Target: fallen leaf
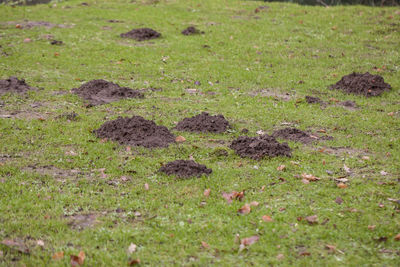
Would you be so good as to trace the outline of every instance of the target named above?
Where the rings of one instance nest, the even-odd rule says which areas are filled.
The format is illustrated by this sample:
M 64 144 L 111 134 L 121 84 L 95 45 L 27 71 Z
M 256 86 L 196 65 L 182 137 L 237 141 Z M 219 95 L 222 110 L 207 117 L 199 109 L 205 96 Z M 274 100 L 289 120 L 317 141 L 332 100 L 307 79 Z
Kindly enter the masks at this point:
M 58 260 L 63 258 L 64 256 L 64 252 L 62 251 L 58 252 L 57 252 L 53 254 L 52 259 L 54 260 Z
M 257 207 L 259 204 L 260 203 L 256 201 L 252 201 L 250 204 L 250 206 L 252 206 Z
M 317 181 L 321 179 L 311 174 L 302 173 L 304 174 L 300 175 L 305 179 L 309 181 Z
M 37 240 L 36 243 L 38 246 L 44 247 L 44 241 L 40 240 Z
M 265 191 L 266 186 L 264 185 L 263 185 L 260 190 L 261 192 Z
M 73 266 L 83 265 L 85 258 L 85 253 L 82 251 L 80 251 L 78 255 L 79 256 L 71 255 L 70 256 L 70 260 L 71 258 L 70 262 L 71 266 L 75 267 Z
M 317 215 L 313 215 L 311 216 L 305 217 L 305 220 L 310 224 L 317 224 L 318 222 L 318 220 Z
M 205 197 L 209 197 L 211 190 L 210 188 L 209 188 L 205 190 L 203 194 Z
M 239 200 L 240 202 L 243 199 L 244 195 L 244 191 L 239 192 L 235 191 L 233 191 L 230 193 L 222 192 L 222 196 L 226 199 L 229 204 L 235 199 Z
M 249 204 L 245 204 L 245 205 L 241 207 L 238 211 L 238 213 L 243 214 L 249 214 L 251 212 L 251 208 Z
M 347 185 L 343 183 L 338 183 L 337 186 L 338 187 L 342 189 L 347 188 Z
M 186 140 L 186 138 L 182 136 L 177 136 L 175 141 L 179 143 L 185 142 Z
M 277 260 L 281 260 L 284 259 L 284 255 L 282 254 L 278 254 L 276 257 Z
M 376 227 L 376 225 L 368 225 L 368 229 L 370 230 L 374 230 Z
M 310 256 L 311 254 L 311 253 L 307 251 L 303 251 L 298 254 L 301 256 Z
M 335 200 L 336 203 L 340 205 L 343 203 L 343 199 L 339 197 L 338 196 Z
M 387 172 L 382 170 L 380 173 L 382 176 L 386 176 L 388 173 Z
M 278 172 L 279 171 L 283 171 L 286 167 L 285 165 L 281 165 L 277 167 Z
M 394 112 L 390 112 L 386 114 L 389 116 L 394 116 Z
M 128 262 L 130 263 L 127 263 L 131 266 L 135 265 L 139 265 L 140 263 L 140 259 L 134 259 Z
M 241 251 L 247 247 L 253 244 L 259 240 L 259 236 L 252 236 L 250 237 L 241 239 L 240 242 L 239 252 L 240 251 Z
M 325 249 L 329 250 L 330 253 L 334 253 L 336 250 L 336 246 L 330 245 L 326 244 L 328 245 L 325 245 Z
M 132 243 L 131 243 L 129 247 L 128 248 L 128 254 L 132 254 L 132 253 L 136 252 L 137 246 L 138 245 L 136 245 Z
M 397 241 L 400 241 L 400 233 L 398 234 L 393 238 Z
M 54 55 L 56 57 L 60 55 L 58 52 L 55 52 Z
M 209 249 L 210 247 L 210 245 L 203 241 L 201 241 L 201 244 L 204 249 Z
M 303 182 L 301 183 L 308 184 L 311 182 L 308 180 L 303 178 L 301 181 Z
M 148 182 L 147 184 L 146 182 L 144 186 L 145 190 L 149 190 L 149 187 Z
M 19 29 L 23 28 L 22 27 L 20 24 L 16 24 L 15 27 Z
M 343 168 L 344 169 L 346 173 L 351 173 L 351 171 L 349 167 L 347 167 L 344 163 Z
M 273 222 L 273 220 L 270 216 L 266 215 L 264 215 L 263 217 L 262 215 L 262 220 L 265 222 Z
M 28 43 L 33 41 L 29 38 L 25 38 L 23 41 L 24 43 Z
M 126 147 L 126 152 L 131 152 L 131 147 L 129 146 Z

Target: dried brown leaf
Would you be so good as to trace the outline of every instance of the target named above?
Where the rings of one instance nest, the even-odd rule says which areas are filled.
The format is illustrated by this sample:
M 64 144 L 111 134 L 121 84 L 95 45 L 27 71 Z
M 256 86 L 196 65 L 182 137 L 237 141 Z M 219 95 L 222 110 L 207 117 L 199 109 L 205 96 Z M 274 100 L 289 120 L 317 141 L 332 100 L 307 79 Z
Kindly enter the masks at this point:
M 186 141 L 186 138 L 182 136 L 177 136 L 175 141 L 178 143 L 181 143 Z
M 259 240 L 259 236 L 252 236 L 250 237 L 241 239 L 240 244 L 244 246 L 249 246 L 255 243 Z
M 318 223 L 318 219 L 317 215 L 311 215 L 313 216 L 309 216 L 305 217 L 305 220 L 310 224 L 316 224 Z
M 286 167 L 285 165 L 281 165 L 277 167 L 278 172 L 279 171 L 283 171 Z
M 140 263 L 140 259 L 134 259 L 130 261 L 129 261 L 128 265 L 129 263 L 129 266 L 139 265 Z
M 74 266 L 72 267 L 83 265 L 85 258 L 85 253 L 82 251 L 80 251 L 78 255 L 79 256 L 74 255 L 70 255 L 70 262 L 71 266 Z
M 211 190 L 210 188 L 209 188 L 205 190 L 203 194 L 205 197 L 209 197 Z
M 397 241 L 400 241 L 400 233 L 398 234 L 393 238 Z
M 29 249 L 26 245 L 22 240 L 15 240 L 5 239 L 0 243 L 12 249 L 14 249 L 22 253 L 28 254 L 30 253 Z
M 245 204 L 245 205 L 241 207 L 238 211 L 238 213 L 243 214 L 249 214 L 251 212 L 251 208 L 249 204 Z
M 54 260 L 58 260 L 63 258 L 64 256 L 64 252 L 62 251 L 58 252 L 57 252 L 53 254 L 52 259 Z
M 304 178 L 302 179 L 305 179 L 309 181 L 317 181 L 321 179 L 311 174 L 308 174 L 304 173 L 300 176 Z
M 273 220 L 270 216 L 266 215 L 264 215 L 263 217 L 262 215 L 262 220 L 265 222 L 273 222 Z
M 210 247 L 210 245 L 203 241 L 201 241 L 201 244 L 204 249 L 209 249 Z
M 250 206 L 252 206 L 257 207 L 259 204 L 260 203 L 256 201 L 252 201 L 250 204 Z

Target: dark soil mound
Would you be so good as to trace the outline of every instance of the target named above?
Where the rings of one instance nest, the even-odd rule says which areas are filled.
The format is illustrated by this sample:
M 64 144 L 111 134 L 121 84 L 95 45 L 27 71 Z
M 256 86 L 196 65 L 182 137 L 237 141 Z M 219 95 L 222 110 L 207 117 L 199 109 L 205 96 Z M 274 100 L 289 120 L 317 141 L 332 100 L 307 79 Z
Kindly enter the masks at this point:
M 24 93 L 30 90 L 36 90 L 37 88 L 32 87 L 27 84 L 26 83 L 24 79 L 19 80 L 18 78 L 11 76 L 10 78 L 2 80 L 0 80 L 0 94 L 11 93 Z
M 182 34 L 185 35 L 190 35 L 199 34 L 200 32 L 199 30 L 192 26 L 191 26 L 187 28 L 182 31 Z
M 130 118 L 124 118 L 120 117 L 115 120 L 106 122 L 98 129 L 93 132 L 100 138 L 107 138 L 119 142 L 120 144 L 124 144 L 136 146 L 142 146 L 147 148 L 160 147 L 168 147 L 169 143 L 175 142 L 175 136 L 164 126 L 158 126 L 153 121 L 147 120 L 140 116 L 134 116 Z
M 176 160 L 168 163 L 159 169 L 159 171 L 163 172 L 168 175 L 175 175 L 179 177 L 186 178 L 195 176 L 198 177 L 202 175 L 202 174 L 206 174 L 207 175 L 212 173 L 212 169 L 208 169 L 205 165 L 199 164 L 192 160 Z
M 202 112 L 202 113 L 193 117 L 184 119 L 177 124 L 176 129 L 181 131 L 200 132 L 205 132 L 222 133 L 226 131 L 229 126 L 230 128 L 229 122 L 225 119 L 223 115 L 219 115 L 213 116 L 206 112 Z
M 323 101 L 319 98 L 318 97 L 306 96 L 305 98 L 307 103 L 312 104 L 318 103 L 319 104 L 323 104 Z
M 143 93 L 137 90 L 133 90 L 130 88 L 125 87 L 121 87 L 117 84 L 100 79 L 98 80 L 93 80 L 88 82 L 77 88 L 72 89 L 72 92 L 89 101 L 93 105 L 98 105 L 108 103 L 122 99 L 127 98 L 142 98 L 144 97 Z
M 137 29 L 134 29 L 126 33 L 123 33 L 119 35 L 124 38 L 129 38 L 134 39 L 138 41 L 142 41 L 147 40 L 158 38 L 162 35 L 161 34 L 154 30 L 149 28 L 141 28 Z
M 296 128 L 285 128 L 275 131 L 272 135 L 273 137 L 278 138 L 305 143 L 309 143 L 314 141 L 317 139 L 312 137 L 307 133 Z
M 355 73 L 343 76 L 341 80 L 335 84 L 330 86 L 330 89 L 342 90 L 348 93 L 357 94 L 363 95 L 367 97 L 373 96 L 377 96 L 381 94 L 385 91 L 389 91 L 391 88 L 390 84 L 385 83 L 383 77 L 377 75 L 373 75 L 367 72 L 363 74 Z
M 287 143 L 279 143 L 273 136 L 265 135 L 260 135 L 262 136 L 254 137 L 240 136 L 235 140 L 231 143 L 230 148 L 234 150 L 239 156 L 244 157 L 248 157 L 254 159 L 261 159 L 266 156 L 270 157 L 279 156 L 291 156 L 291 150 Z

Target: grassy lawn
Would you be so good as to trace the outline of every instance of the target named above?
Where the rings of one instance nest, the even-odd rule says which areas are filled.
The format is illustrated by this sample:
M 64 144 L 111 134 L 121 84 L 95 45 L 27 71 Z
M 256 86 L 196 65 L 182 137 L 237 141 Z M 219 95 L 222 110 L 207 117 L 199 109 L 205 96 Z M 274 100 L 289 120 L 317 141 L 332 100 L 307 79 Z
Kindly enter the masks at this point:
M 85 252 L 84 266 L 126 266 L 133 260 L 139 259 L 141 265 L 164 266 L 268 266 L 399 266 L 400 242 L 395 238 L 400 232 L 400 134 L 400 13 L 399 8 L 376 8 L 361 6 L 316 7 L 258 1 L 188 0 L 85 1 L 72 0 L 36 6 L 0 6 L 0 80 L 15 76 L 40 89 L 23 95 L 11 94 L 0 95 L 0 242 L 0 266 L 70 266 L 70 256 Z M 138 115 L 170 128 L 174 134 L 186 137 L 185 142 L 158 149 L 125 146 L 98 138 L 91 132 L 116 117 Z M 334 138 L 307 144 L 289 141 L 293 157 L 279 157 L 256 160 L 238 157 L 228 146 L 246 127 L 248 136 L 256 136 L 259 130 L 269 133 L 288 126 Z M 69 91 L 92 79 L 103 79 L 144 91 L 144 99 L 128 99 L 88 108 L 83 100 Z M 347 94 L 327 88 L 352 71 L 380 74 L 393 89 L 378 97 L 367 97 Z M 204 134 L 181 132 L 172 129 L 178 121 L 198 114 L 203 111 L 224 115 L 233 127 L 225 134 Z M 190 158 L 212 169 L 212 174 L 198 178 L 180 179 L 159 173 L 158 169 L 168 161 Z M 162 38 L 142 42 L 121 38 L 120 34 L 142 26 L 161 32 Z M 245 191 L 245 198 L 227 203 L 222 192 Z M 56 27 L 23 27 L 27 21 L 48 21 Z M 326 106 L 305 103 L 305 95 L 316 96 L 327 102 Z M 181 31 L 192 24 L 205 34 L 183 36 Z M 238 214 L 238 208 L 255 201 L 249 214 Z M 240 242 L 254 235 L 260 239 L 252 245 L 240 246 Z M 321 179 L 308 183 L 302 181 L 301 174 L 311 174 Z M 338 105 L 338 101 L 355 101 L 357 108 L 351 109 Z M 77 119 L 71 121 L 62 114 L 78 113 Z M 347 179 L 345 188 L 337 187 L 337 179 Z M 49 39 L 61 40 L 64 45 L 51 45 Z M 53 259 L 56 252 L 63 252 L 65 256 Z M 309 222 L 312 215 L 317 215 L 317 223 Z M 130 244 L 136 244 L 136 250 L 128 252 Z M 272 221 L 263 221 L 263 215 L 271 216 Z M 206 189 L 211 189 L 208 197 L 203 194 Z

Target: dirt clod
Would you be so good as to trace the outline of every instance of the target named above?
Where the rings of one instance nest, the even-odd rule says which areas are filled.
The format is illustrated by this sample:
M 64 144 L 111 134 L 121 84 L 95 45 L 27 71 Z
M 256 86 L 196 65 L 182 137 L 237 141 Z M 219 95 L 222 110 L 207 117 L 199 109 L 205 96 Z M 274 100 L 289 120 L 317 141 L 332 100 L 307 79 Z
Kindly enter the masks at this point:
M 363 74 L 358 73 L 354 73 L 344 76 L 335 84 L 330 86 L 330 89 L 342 90 L 348 93 L 363 95 L 367 97 L 373 96 L 377 96 L 381 95 L 384 91 L 388 91 L 392 88 L 389 84 L 385 83 L 383 77 L 378 75 L 373 75 L 367 72 Z
M 129 38 L 134 39 L 138 41 L 142 41 L 147 40 L 159 38 L 161 35 L 160 33 L 152 29 L 148 28 L 141 28 L 137 29 L 134 29 L 128 32 L 120 34 L 121 37 L 125 38 Z
M 107 138 L 118 142 L 121 144 L 125 144 L 135 146 L 142 146 L 147 148 L 162 147 L 168 147 L 169 143 L 175 143 L 175 136 L 164 126 L 158 126 L 152 120 L 147 120 L 140 116 L 134 116 L 130 118 L 124 118 L 120 117 L 115 120 L 106 122 L 98 129 L 93 132 L 100 138 Z
M 117 84 L 100 79 L 90 81 L 84 84 L 78 88 L 73 88 L 72 92 L 78 95 L 84 99 L 89 101 L 93 105 L 99 105 L 127 98 L 143 98 L 144 96 L 142 92 L 126 87 L 122 87 Z
M 37 88 L 32 87 L 27 84 L 24 79 L 19 79 L 13 76 L 12 75 L 9 79 L 0 80 L 0 96 L 1 94 L 10 93 L 24 93 L 31 90 L 36 90 Z
M 171 162 L 170 162 L 165 165 L 158 170 L 161 172 L 163 172 L 168 175 L 175 175 L 182 178 L 187 178 L 195 176 L 195 177 L 199 177 L 203 174 L 207 175 L 212 173 L 212 170 L 207 168 L 205 165 L 199 164 L 192 160 L 176 160 Z
M 191 26 L 185 29 L 181 32 L 184 35 L 192 35 L 201 33 L 200 31 L 193 26 Z
M 273 137 L 288 140 L 305 143 L 310 143 L 317 140 L 317 138 L 314 138 L 309 134 L 296 128 L 292 128 L 288 127 L 290 128 L 285 128 L 278 130 L 274 131 L 272 135 Z
M 323 104 L 323 101 L 319 98 L 318 97 L 306 96 L 305 98 L 307 103 L 310 104 Z
M 231 143 L 230 148 L 234 150 L 239 156 L 244 157 L 248 157 L 254 159 L 261 159 L 266 156 L 270 157 L 281 156 L 291 156 L 291 150 L 287 143 L 279 143 L 273 136 L 267 135 L 260 135 L 262 136 L 253 137 L 241 136 L 239 137 Z
M 193 117 L 184 119 L 177 124 L 176 129 L 181 131 L 198 132 L 205 132 L 222 133 L 226 131 L 230 126 L 228 122 L 223 115 L 217 115 L 213 116 L 206 112 L 202 112 L 202 113 Z

